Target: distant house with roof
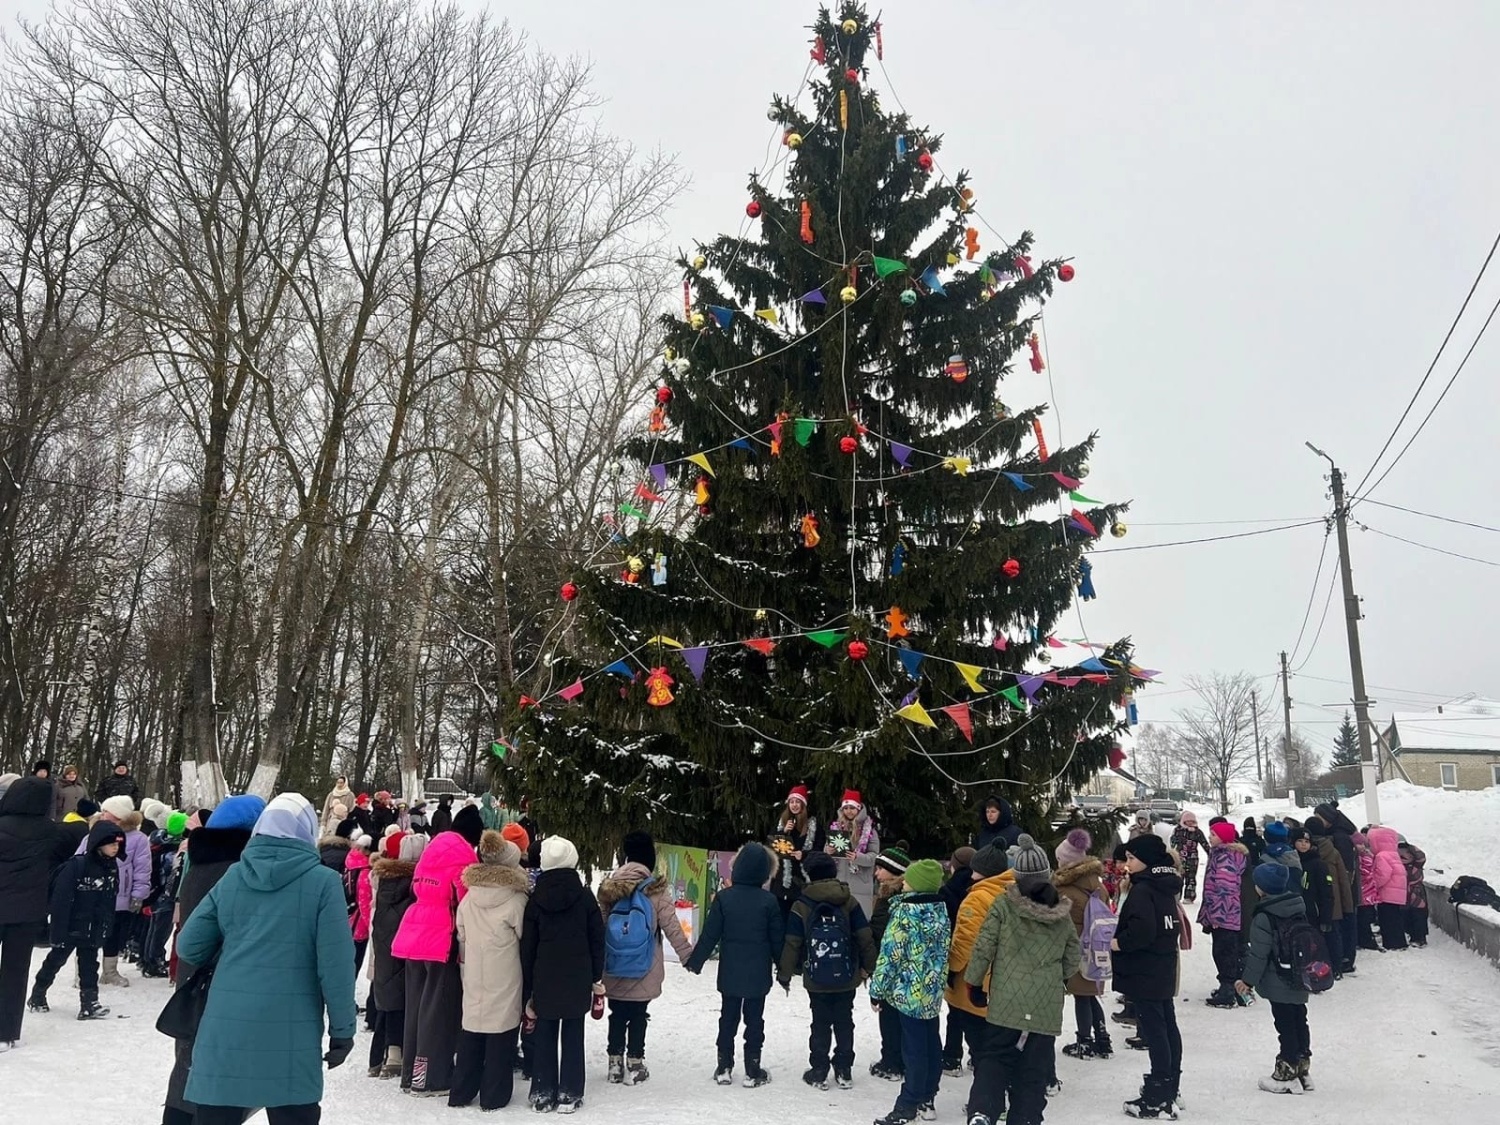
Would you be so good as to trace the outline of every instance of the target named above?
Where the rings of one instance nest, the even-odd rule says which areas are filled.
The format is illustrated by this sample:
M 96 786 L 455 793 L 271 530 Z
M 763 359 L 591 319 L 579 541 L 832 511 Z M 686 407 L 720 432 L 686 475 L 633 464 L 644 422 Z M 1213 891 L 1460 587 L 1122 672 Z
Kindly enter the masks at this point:
M 1385 741 L 1401 769 L 1413 784 L 1453 790 L 1476 790 L 1500 785 L 1500 702 L 1474 698 L 1467 701 L 1444 704 L 1429 712 L 1395 712 L 1385 732 Z M 1381 780 L 1391 780 L 1395 775 L 1395 769 L 1382 757 Z

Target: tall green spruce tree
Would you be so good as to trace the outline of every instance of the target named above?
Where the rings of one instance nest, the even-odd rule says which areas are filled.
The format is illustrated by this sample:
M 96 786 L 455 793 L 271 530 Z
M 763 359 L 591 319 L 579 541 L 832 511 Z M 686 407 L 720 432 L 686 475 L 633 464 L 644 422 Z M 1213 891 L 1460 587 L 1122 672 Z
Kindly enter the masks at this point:
M 814 75 L 800 99 L 774 98 L 770 117 L 784 130 L 782 159 L 764 179 L 751 177 L 741 235 L 721 237 L 682 259 L 690 308 L 664 318 L 664 356 L 657 426 L 627 448 L 613 542 L 573 569 L 545 688 L 519 708 L 520 743 L 504 769 L 511 797 L 525 791 L 545 829 L 570 833 L 589 854 L 605 858 L 624 830 L 649 826 L 660 840 L 722 848 L 765 833 L 791 785 L 808 783 L 823 822 L 848 787 L 861 790 L 886 839 L 947 847 L 973 831 L 975 800 L 993 791 L 1013 802 L 1020 820 L 1042 830 L 1052 801 L 1105 766 L 1124 719 L 1119 709 L 1134 680 L 1126 641 L 1098 651 L 1047 644 L 1081 582 L 1084 550 L 1122 511 L 1078 496 L 1092 442 L 1041 452 L 1043 405 L 1014 409 L 1000 402 L 1001 381 L 1035 354 L 1034 319 L 1068 265 L 1032 261 L 1029 233 L 1008 245 L 981 223 L 964 173 L 946 177 L 936 163 L 942 138 L 887 110 L 870 84 L 878 34 L 862 5 L 846 4 L 814 24 Z M 667 704 L 653 669 L 671 676 Z M 652 572 L 664 557 L 667 581 L 657 585 Z M 1040 397 L 1040 380 L 1028 371 L 1029 395 Z M 1026 680 L 1052 672 L 1064 683 Z M 971 256 L 972 226 L 984 247 Z
M 1362 762 L 1357 731 L 1347 711 L 1334 741 L 1334 748 L 1330 763 L 1330 768 L 1335 768 L 1358 765 Z

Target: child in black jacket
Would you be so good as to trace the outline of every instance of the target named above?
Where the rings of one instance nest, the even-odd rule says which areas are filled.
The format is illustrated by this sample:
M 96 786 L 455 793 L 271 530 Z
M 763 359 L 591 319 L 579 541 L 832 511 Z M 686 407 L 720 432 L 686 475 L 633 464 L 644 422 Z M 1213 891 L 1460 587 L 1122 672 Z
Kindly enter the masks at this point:
M 38 972 L 27 1007 L 34 1012 L 48 1012 L 46 992 L 71 953 L 77 951 L 80 983 L 80 1020 L 99 1019 L 110 1013 L 98 1003 L 99 950 L 114 926 L 118 876 L 116 858 L 125 840 L 124 833 L 116 823 L 101 821 L 90 830 L 84 852 L 69 859 L 55 874 L 50 905 L 50 949 Z
M 1130 1117 L 1146 1119 L 1177 1119 L 1175 1106 L 1181 1074 L 1182 1044 L 1174 1009 L 1181 921 L 1176 897 L 1183 887 L 1163 841 L 1154 834 L 1143 834 L 1124 844 L 1131 887 L 1120 910 L 1112 954 L 1114 987 L 1131 1001 L 1137 1020 L 1137 1029 L 1149 1052 L 1151 1071 L 1144 1081 L 1141 1096 L 1125 1103 L 1125 1112 Z
M 1333 892 L 1332 877 L 1327 866 L 1320 857 L 1305 829 L 1297 828 L 1291 832 L 1292 844 L 1298 854 L 1302 868 L 1302 881 L 1300 889 L 1305 903 L 1307 920 L 1325 931 L 1331 929 L 1333 917 Z

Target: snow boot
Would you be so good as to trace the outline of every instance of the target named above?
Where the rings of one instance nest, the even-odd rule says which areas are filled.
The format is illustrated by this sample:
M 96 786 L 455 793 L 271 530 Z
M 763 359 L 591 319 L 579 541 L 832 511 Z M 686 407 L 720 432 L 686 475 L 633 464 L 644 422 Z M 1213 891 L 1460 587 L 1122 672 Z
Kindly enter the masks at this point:
M 1315 1088 L 1313 1080 L 1310 1074 L 1310 1056 L 1305 1056 L 1296 1063 L 1296 1075 L 1304 1092 L 1313 1092 Z
M 378 1076 L 382 1079 L 399 1078 L 403 1068 L 403 1057 L 402 1046 L 387 1046 L 383 1063 Z
M 581 1096 L 576 1098 L 570 1095 L 562 1095 L 558 1099 L 554 1110 L 559 1114 L 571 1114 L 582 1108 L 583 1100 Z
M 155 961 L 153 962 L 143 962 L 141 968 L 141 977 L 148 979 L 166 979 L 169 975 L 168 966 L 163 962 Z
M 109 985 L 128 988 L 130 983 L 118 970 L 118 957 L 103 957 L 103 965 L 99 977 L 99 984 L 104 985 Z
M 968 1116 L 967 1125 L 994 1125 L 990 1118 L 984 1114 L 977 1112 Z
M 77 1019 L 81 1021 L 106 1018 L 109 1014 L 109 1009 L 100 1005 L 96 996 L 85 994 L 80 1000 L 80 1009 Z
M 1137 1119 L 1155 1119 L 1176 1120 L 1178 1115 L 1171 1099 L 1170 1084 L 1166 1081 L 1146 1075 L 1140 1096 L 1124 1103 L 1124 1111 L 1127 1116 Z
M 1229 1009 L 1238 1007 L 1239 1003 L 1235 991 L 1231 988 L 1221 987 L 1206 999 L 1206 1004 L 1211 1007 Z
M 720 1057 L 714 1076 L 715 1083 L 722 1086 L 732 1085 L 733 1079 L 733 1060 Z
M 34 1013 L 46 1013 L 50 1011 L 45 989 L 39 985 L 35 985 L 27 1002 L 27 1009 Z
M 620 1084 L 624 1082 L 624 1057 L 620 1055 L 609 1055 L 606 1082 L 612 1084 Z
M 1061 1048 L 1061 1053 L 1065 1056 L 1082 1060 L 1095 1058 L 1096 1054 L 1092 1040 L 1087 1037 L 1080 1035 L 1075 1042 L 1067 1044 Z
M 917 1119 L 917 1111 L 912 1109 L 902 1107 L 898 1105 L 883 1117 L 875 1119 L 874 1125 L 908 1125 Z
M 816 1089 L 826 1091 L 828 1088 L 827 1071 L 816 1068 L 810 1068 L 801 1075 L 804 1083 Z
M 745 1076 L 741 1085 L 747 1088 L 759 1087 L 770 1083 L 771 1075 L 761 1067 L 760 1055 L 747 1053 L 745 1057 Z
M 879 1061 L 870 1065 L 869 1072 L 872 1077 L 893 1081 L 900 1081 L 904 1079 L 904 1070 Z M 945 1061 L 943 1071 L 944 1075 L 952 1077 L 961 1075 L 961 1063 L 949 1063 Z
M 1112 1057 L 1112 1042 L 1106 1030 L 1102 1027 L 1096 1028 L 1093 1045 L 1094 1057 L 1101 1059 L 1107 1059 Z
M 851 1070 L 835 1070 L 835 1083 L 839 1089 L 851 1089 L 853 1085 Z
M 643 1058 L 628 1058 L 626 1061 L 625 1074 L 626 1085 L 638 1085 L 648 1081 L 650 1074 Z
M 932 1101 L 919 1106 L 918 1115 L 921 1121 L 931 1121 L 936 1120 L 936 1114 L 935 1105 Z
M 1266 1092 L 1285 1094 L 1303 1094 L 1303 1088 L 1299 1080 L 1297 1065 L 1278 1058 L 1272 1074 L 1268 1077 L 1260 1079 L 1258 1083 L 1259 1088 Z

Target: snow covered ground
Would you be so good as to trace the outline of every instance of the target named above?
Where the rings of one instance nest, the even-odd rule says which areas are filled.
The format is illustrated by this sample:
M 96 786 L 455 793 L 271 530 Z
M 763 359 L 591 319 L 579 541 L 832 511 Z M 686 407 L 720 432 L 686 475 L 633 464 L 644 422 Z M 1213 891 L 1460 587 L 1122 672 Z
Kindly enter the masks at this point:
M 1500 786 L 1476 791 L 1451 791 L 1415 786 L 1403 781 L 1389 781 L 1378 786 L 1381 820 L 1420 847 L 1427 855 L 1426 874 L 1448 884 L 1460 875 L 1476 875 L 1500 888 Z M 1305 819 L 1313 810 L 1295 808 L 1285 799 L 1237 805 L 1230 815 L 1238 827 L 1247 816 L 1269 814 Z M 1340 801 L 1340 807 L 1356 825 L 1366 824 L 1364 796 L 1357 794 Z M 1189 805 L 1198 815 L 1203 827 L 1217 810 L 1208 806 Z
M 1268 1004 L 1222 1012 L 1202 1004 L 1214 983 L 1207 938 L 1184 955 L 1179 1020 L 1184 1038 L 1183 1121 L 1240 1121 L 1273 1114 L 1330 1122 L 1381 1122 L 1420 1115 L 1426 1125 L 1453 1125 L 1491 1118 L 1500 1090 L 1500 972 L 1435 930 L 1429 948 L 1389 954 L 1360 953 L 1360 971 L 1313 1001 L 1311 1016 L 1316 1093 L 1295 1098 L 1261 1093 L 1254 1080 L 1270 1070 L 1276 1044 Z M 639 1089 L 604 1085 L 604 1022 L 590 1022 L 588 1090 L 579 1120 L 624 1125 L 700 1125 L 702 1121 L 785 1122 L 800 1120 L 863 1125 L 890 1109 L 897 1086 L 868 1077 L 878 1033 L 867 1004 L 857 1003 L 856 1086 L 849 1091 L 816 1092 L 798 1080 L 806 1061 L 806 999 L 796 984 L 789 998 L 776 991 L 768 1002 L 766 1063 L 775 1080 L 764 1089 L 720 1088 L 711 1083 L 718 1002 L 710 970 L 698 978 L 669 965 L 666 995 L 653 1005 L 647 1055 L 653 1078 Z M 133 988 L 105 990 L 104 999 L 121 1018 L 78 1024 L 67 989 L 54 988 L 52 1014 L 26 1017 L 21 1048 L 0 1056 L 7 1121 L 38 1124 L 95 1110 L 117 1125 L 149 1125 L 160 1120 L 160 1102 L 171 1063 L 170 1042 L 153 1030 L 154 1017 L 169 993 L 164 982 L 139 980 L 131 971 Z M 363 1076 L 369 1038 L 363 1031 L 348 1064 L 329 1075 L 322 1119 L 330 1125 L 449 1125 L 482 1118 L 479 1109 L 449 1110 L 444 1103 L 401 1095 L 396 1085 Z M 1134 1094 L 1146 1065 L 1144 1054 L 1123 1049 L 1123 1032 L 1112 1060 L 1084 1062 L 1058 1057 L 1063 1093 L 1049 1105 L 1048 1121 L 1078 1125 L 1122 1122 L 1121 1102 Z M 938 1122 L 958 1122 L 969 1082 L 945 1078 L 937 1100 Z M 499 1119 L 531 1119 L 520 1083 L 517 1098 Z M 1071 1005 L 1064 1022 L 1071 1035 Z

